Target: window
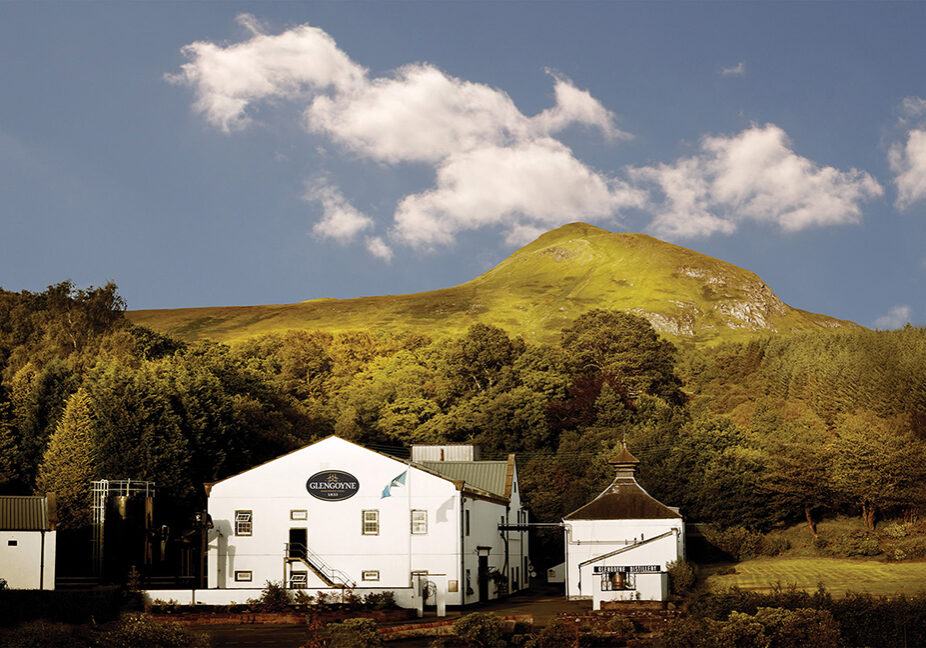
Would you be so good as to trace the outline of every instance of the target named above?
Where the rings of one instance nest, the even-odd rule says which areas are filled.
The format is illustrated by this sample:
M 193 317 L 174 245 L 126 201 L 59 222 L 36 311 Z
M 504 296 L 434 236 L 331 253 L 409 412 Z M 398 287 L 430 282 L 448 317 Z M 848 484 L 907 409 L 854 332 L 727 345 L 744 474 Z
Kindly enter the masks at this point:
M 428 527 L 427 510 L 411 510 L 411 534 L 428 534 Z
M 615 572 L 613 573 L 606 573 L 601 575 L 601 591 L 626 590 L 635 590 L 635 580 L 633 574 L 622 572 Z
M 303 571 L 293 571 L 290 575 L 290 589 L 305 589 L 307 586 L 307 572 Z
M 236 582 L 252 582 L 252 571 L 234 571 L 234 578 Z
M 362 510 L 362 535 L 379 535 L 379 510 Z
M 235 536 L 252 536 L 252 511 L 248 511 L 240 510 L 235 512 Z
M 515 493 L 519 492 L 518 491 L 517 486 L 517 481 L 514 481 L 512 485 L 513 491 Z
M 13 547 L 19 546 L 18 545 L 18 541 L 16 540 L 8 540 L 8 546 Z
M 290 520 L 307 520 L 307 510 L 290 510 Z
M 362 581 L 380 581 L 380 572 L 377 570 L 367 570 L 361 572 Z
M 470 511 L 466 509 L 464 513 L 465 521 L 465 535 L 468 536 L 470 535 Z

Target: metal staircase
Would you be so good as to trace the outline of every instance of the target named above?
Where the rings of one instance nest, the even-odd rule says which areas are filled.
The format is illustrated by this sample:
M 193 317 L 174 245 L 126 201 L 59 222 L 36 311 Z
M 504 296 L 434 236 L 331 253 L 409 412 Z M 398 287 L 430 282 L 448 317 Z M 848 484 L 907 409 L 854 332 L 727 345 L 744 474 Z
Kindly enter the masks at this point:
M 284 562 L 292 571 L 292 564 L 301 564 L 305 566 L 315 574 L 330 587 L 337 588 L 354 588 L 357 584 L 350 579 L 348 575 L 339 569 L 333 568 L 326 564 L 322 558 L 313 552 L 305 545 L 301 543 L 286 543 Z

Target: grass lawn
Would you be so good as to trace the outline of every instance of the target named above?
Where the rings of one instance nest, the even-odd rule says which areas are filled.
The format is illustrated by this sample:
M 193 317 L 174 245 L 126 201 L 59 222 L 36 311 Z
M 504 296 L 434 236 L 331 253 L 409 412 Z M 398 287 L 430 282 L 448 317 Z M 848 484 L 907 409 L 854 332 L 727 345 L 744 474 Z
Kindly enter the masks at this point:
M 828 591 L 837 596 L 842 595 L 849 591 L 870 593 L 874 595 L 909 594 L 926 591 L 926 562 L 887 563 L 870 560 L 857 560 L 816 557 L 776 557 L 749 560 L 735 564 L 736 574 L 716 575 L 720 567 L 709 566 L 702 572 L 706 577 L 706 585 L 710 590 L 737 586 L 745 590 L 768 591 L 777 583 L 784 587 L 794 585 L 801 589 L 816 589 L 821 582 Z

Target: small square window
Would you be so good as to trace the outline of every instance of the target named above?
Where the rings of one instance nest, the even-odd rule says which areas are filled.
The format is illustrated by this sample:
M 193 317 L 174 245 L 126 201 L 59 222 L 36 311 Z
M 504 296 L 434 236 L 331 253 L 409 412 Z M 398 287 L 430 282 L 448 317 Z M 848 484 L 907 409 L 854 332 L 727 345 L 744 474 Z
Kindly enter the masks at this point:
M 235 536 L 252 536 L 252 511 L 248 511 L 240 510 L 235 512 Z
M 362 571 L 362 581 L 380 581 L 380 572 L 377 570 L 368 570 L 366 571 Z
M 379 510 L 362 510 L 362 535 L 379 535 Z
M 290 577 L 290 589 L 305 589 L 307 586 L 307 572 L 303 571 L 292 571 Z
M 290 510 L 290 520 L 307 520 L 307 510 Z
M 428 527 L 427 510 L 411 510 L 411 534 L 428 534 Z
M 235 571 L 234 576 L 236 582 L 252 582 L 252 571 Z
M 13 547 L 19 546 L 18 545 L 18 541 L 16 540 L 8 540 L 8 546 Z

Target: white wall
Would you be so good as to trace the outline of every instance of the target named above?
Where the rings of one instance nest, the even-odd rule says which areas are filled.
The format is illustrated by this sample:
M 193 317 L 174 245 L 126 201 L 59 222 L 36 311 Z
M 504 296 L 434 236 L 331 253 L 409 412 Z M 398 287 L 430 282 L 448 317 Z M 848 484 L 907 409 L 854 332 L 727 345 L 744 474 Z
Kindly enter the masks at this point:
M 210 534 L 208 562 L 209 588 L 260 589 L 266 581 L 286 580 L 284 553 L 291 528 L 307 529 L 309 549 L 322 558 L 328 566 L 341 570 L 359 587 L 398 589 L 411 587 L 411 571 L 445 574 L 448 581 L 457 581 L 457 593 L 449 592 L 447 602 L 452 605 L 478 601 L 478 546 L 491 546 L 489 564 L 499 570 L 504 569 L 505 547 L 497 526 L 506 513 L 506 505 L 467 497 L 464 505 L 470 512 L 470 536 L 462 538 L 461 494 L 452 482 L 333 436 L 214 485 L 209 496 L 209 510 L 214 527 Z M 309 477 L 323 470 L 341 470 L 356 477 L 360 490 L 347 500 L 336 502 L 319 500 L 308 493 L 305 484 Z M 252 510 L 252 536 L 235 536 L 235 511 Z M 362 535 L 362 511 L 379 510 L 379 535 Z M 411 534 L 411 509 L 427 510 L 428 534 Z M 523 572 L 521 542 L 510 542 L 509 559 Z M 382 498 L 383 489 L 404 470 L 408 470 L 405 485 L 392 487 L 390 497 Z M 252 582 L 235 582 L 235 571 L 252 571 Z M 466 597 L 465 571 L 460 570 L 470 569 L 474 595 Z M 307 521 L 290 520 L 291 510 L 307 510 Z M 363 571 L 379 571 L 379 581 L 362 581 Z M 326 587 L 309 569 L 309 587 Z M 517 522 L 514 507 L 508 522 Z M 490 585 L 490 598 L 495 596 L 495 587 Z M 519 507 L 520 497 L 513 498 Z M 523 535 L 512 531 L 512 537 Z
M 598 588 L 598 579 L 589 579 L 594 565 L 584 567 L 580 579 L 579 564 L 618 549 L 631 546 L 675 529 L 672 535 L 654 542 L 647 543 L 597 563 L 595 565 L 644 565 L 659 564 L 664 572 L 667 562 L 681 559 L 684 555 L 684 525 L 682 519 L 659 520 L 577 520 L 566 522 L 566 573 L 567 597 L 572 598 L 590 598 L 593 592 L 591 582 L 595 581 L 594 587 Z
M 260 598 L 262 590 L 258 588 L 238 588 L 234 589 L 210 589 L 150 590 L 143 591 L 146 603 L 167 603 L 171 602 L 182 605 L 224 605 L 245 604 L 250 600 L 256 600 Z M 413 609 L 417 607 L 416 595 L 412 588 L 396 589 L 358 588 L 353 591 L 358 596 L 362 597 L 370 593 L 380 593 L 386 591 L 394 592 L 397 605 L 402 608 Z M 306 589 L 301 591 L 313 596 L 323 591 L 333 601 L 344 592 L 340 589 Z
M 56 531 L 0 531 L 0 577 L 7 581 L 7 586 L 11 589 L 54 589 L 55 575 Z
M 596 585 L 593 589 L 593 610 L 600 610 L 602 601 L 632 601 L 636 600 L 651 601 L 663 601 L 668 599 L 668 573 L 643 573 L 635 575 L 635 590 L 614 590 L 606 591 L 601 589 L 600 585 Z

